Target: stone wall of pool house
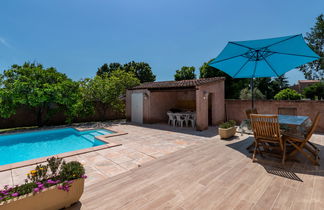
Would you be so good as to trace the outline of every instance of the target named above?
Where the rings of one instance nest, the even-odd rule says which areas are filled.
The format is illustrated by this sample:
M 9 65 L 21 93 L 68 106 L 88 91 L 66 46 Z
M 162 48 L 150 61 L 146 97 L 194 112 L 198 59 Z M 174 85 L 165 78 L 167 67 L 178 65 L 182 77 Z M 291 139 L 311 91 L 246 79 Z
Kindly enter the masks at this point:
M 285 107 L 292 107 L 297 108 L 297 115 L 305 116 L 309 116 L 313 120 L 317 112 L 321 112 L 320 119 L 316 132 L 324 132 L 324 101 L 299 100 L 298 101 L 286 100 L 255 100 L 255 107 L 260 114 L 264 113 L 265 114 L 278 114 L 278 108 Z M 226 99 L 226 114 L 228 120 L 235 120 L 238 124 L 244 119 L 246 119 L 245 110 L 250 109 L 251 107 L 251 100 L 238 100 Z

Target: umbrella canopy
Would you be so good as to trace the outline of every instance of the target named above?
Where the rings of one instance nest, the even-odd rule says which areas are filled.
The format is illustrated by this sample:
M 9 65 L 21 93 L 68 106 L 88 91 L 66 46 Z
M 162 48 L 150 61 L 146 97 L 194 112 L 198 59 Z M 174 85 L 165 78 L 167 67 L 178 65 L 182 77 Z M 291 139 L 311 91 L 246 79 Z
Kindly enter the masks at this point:
M 320 58 L 317 54 L 312 51 L 305 42 L 301 34 L 297 35 L 273 38 L 247 41 L 241 41 L 229 42 L 219 55 L 209 63 L 209 65 L 223 71 L 234 78 L 247 78 L 270 77 L 278 77 L 294 68 L 309 62 L 316 60 Z

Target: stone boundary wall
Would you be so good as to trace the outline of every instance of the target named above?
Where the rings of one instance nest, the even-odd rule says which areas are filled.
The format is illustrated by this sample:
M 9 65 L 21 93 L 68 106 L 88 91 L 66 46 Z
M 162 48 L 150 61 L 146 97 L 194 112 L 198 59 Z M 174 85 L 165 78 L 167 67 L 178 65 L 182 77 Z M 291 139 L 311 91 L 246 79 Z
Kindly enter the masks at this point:
M 256 100 L 254 105 L 256 109 L 257 109 L 259 113 L 270 114 L 278 114 L 278 107 L 297 107 L 297 115 L 308 116 L 313 120 L 317 112 L 321 112 L 320 121 L 317 128 L 316 132 L 324 132 L 324 101 L 299 100 L 294 101 L 290 100 Z M 232 119 L 239 123 L 244 119 L 246 119 L 245 110 L 251 108 L 251 100 L 227 99 L 225 101 L 226 115 L 228 120 Z
M 16 114 L 11 117 L 6 119 L 4 118 L 0 118 L 0 129 L 20 127 L 35 126 L 37 125 L 37 118 L 34 112 L 28 108 L 23 106 L 19 108 L 18 108 L 16 112 Z M 123 119 L 125 118 L 125 114 L 120 112 L 118 112 L 111 110 L 107 110 L 105 116 L 102 116 L 101 112 L 99 110 L 99 106 L 94 109 L 96 110 L 94 114 L 90 116 L 82 118 L 77 119 L 73 122 L 84 122 L 103 121 L 110 120 Z M 52 116 L 46 124 L 47 125 L 62 125 L 67 124 L 66 119 L 63 112 L 58 112 L 58 113 Z

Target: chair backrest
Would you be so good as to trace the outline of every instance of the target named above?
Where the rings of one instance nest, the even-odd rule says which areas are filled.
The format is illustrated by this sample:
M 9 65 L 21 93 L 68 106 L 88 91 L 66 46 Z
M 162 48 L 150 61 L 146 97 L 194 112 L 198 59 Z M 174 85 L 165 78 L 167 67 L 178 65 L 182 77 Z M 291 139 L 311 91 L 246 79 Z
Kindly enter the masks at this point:
M 175 114 L 176 119 L 177 121 L 181 121 L 182 120 L 181 116 L 183 115 L 179 114 Z
M 280 128 L 277 115 L 268 115 L 252 114 L 250 115 L 251 119 L 251 123 L 253 131 L 255 138 L 259 138 L 264 140 L 277 141 L 279 142 L 282 147 L 282 141 L 280 132 Z
M 171 112 L 167 112 L 167 114 L 170 120 L 173 120 L 175 117 L 173 113 Z
M 310 128 L 307 134 L 305 139 L 308 140 L 309 140 L 315 131 L 316 128 L 319 122 L 320 118 L 320 113 L 319 111 L 316 115 L 311 127 Z
M 248 109 L 244 112 L 246 112 L 247 119 L 250 119 L 250 115 L 253 114 L 258 114 L 257 109 L 255 108 L 251 109 Z
M 278 107 L 278 114 L 283 115 L 295 115 L 296 117 L 297 113 L 297 108 L 295 107 Z

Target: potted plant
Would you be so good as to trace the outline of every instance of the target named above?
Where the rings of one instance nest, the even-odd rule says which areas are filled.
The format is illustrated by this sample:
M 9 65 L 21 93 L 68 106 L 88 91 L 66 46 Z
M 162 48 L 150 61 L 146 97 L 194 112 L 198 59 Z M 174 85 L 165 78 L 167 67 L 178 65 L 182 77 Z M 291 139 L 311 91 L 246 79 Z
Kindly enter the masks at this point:
M 67 163 L 60 158 L 53 157 L 47 160 L 47 164 L 43 165 L 37 165 L 36 168 L 28 173 L 24 184 L 10 187 L 7 184 L 0 192 L 0 210 L 7 210 L 22 209 L 27 210 L 31 209 L 35 210 L 40 209 L 59 209 L 68 207 L 77 202 L 80 198 L 84 190 L 85 170 L 81 163 L 77 161 L 72 161 Z
M 222 138 L 220 139 L 226 139 L 231 137 L 235 135 L 236 131 L 236 126 L 235 128 L 236 122 L 233 120 L 229 120 L 231 121 L 225 122 L 220 124 L 218 129 L 220 137 Z

